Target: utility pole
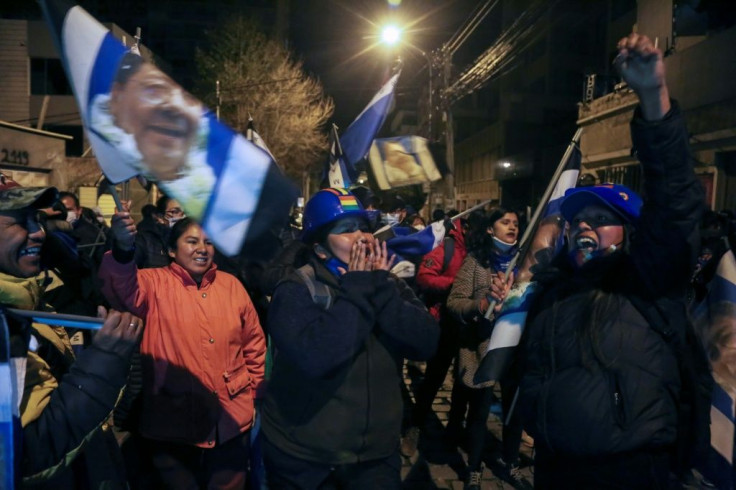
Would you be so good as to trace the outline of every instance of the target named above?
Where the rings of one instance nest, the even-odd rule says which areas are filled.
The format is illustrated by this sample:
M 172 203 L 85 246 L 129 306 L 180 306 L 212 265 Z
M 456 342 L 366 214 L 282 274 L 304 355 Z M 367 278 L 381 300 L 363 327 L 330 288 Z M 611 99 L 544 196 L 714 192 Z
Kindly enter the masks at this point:
M 440 53 L 442 65 L 442 87 L 440 93 L 440 101 L 443 113 L 443 118 L 445 125 L 446 161 L 449 173 L 445 178 L 446 191 L 445 192 L 445 209 L 457 207 L 455 200 L 454 175 L 455 166 L 454 163 L 454 127 L 451 103 L 447 96 L 447 89 L 449 85 L 451 76 L 452 54 L 444 49 Z

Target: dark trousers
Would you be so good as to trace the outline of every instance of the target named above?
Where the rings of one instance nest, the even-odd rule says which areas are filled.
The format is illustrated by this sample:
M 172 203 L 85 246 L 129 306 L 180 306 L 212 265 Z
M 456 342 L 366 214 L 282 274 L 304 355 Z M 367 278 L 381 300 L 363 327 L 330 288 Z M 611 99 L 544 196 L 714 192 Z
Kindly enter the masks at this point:
M 147 443 L 151 453 L 153 462 L 160 479 L 167 488 L 179 490 L 210 489 L 241 489 L 245 488 L 247 477 L 247 470 L 249 455 L 250 431 L 246 431 L 233 439 L 209 449 L 184 444 L 158 441 L 148 439 Z
M 472 472 L 480 469 L 487 430 L 487 422 L 491 405 L 495 398 L 492 387 L 477 389 L 465 387 L 456 391 L 462 398 L 462 405 L 458 404 L 458 407 L 468 405 L 467 424 L 467 438 L 468 466 Z M 508 415 L 517 389 L 516 383 L 508 382 L 501 382 L 503 416 L 502 443 L 502 457 L 506 463 L 514 465 L 518 464 L 520 443 L 523 428 L 521 422 L 520 413 L 516 406 L 509 419 Z M 450 420 L 454 419 L 451 409 Z M 456 384 L 463 384 L 459 380 Z M 456 390 L 453 390 L 454 398 Z
M 267 481 L 269 490 L 373 490 L 377 489 L 386 490 L 400 489 L 401 485 L 400 471 L 401 461 L 398 450 L 389 457 L 380 459 L 351 464 L 339 465 L 327 465 L 299 459 L 285 453 L 271 443 L 264 436 L 263 441 L 264 458 L 266 469 Z
M 414 407 L 411 414 L 412 418 L 411 425 L 419 427 L 423 427 L 432 408 L 432 404 L 436 395 L 443 383 L 454 358 L 458 352 L 458 331 L 456 326 L 451 324 L 451 320 L 443 320 L 437 351 L 433 357 L 427 362 L 424 378 L 418 388 L 416 394 Z M 451 403 L 455 406 L 454 390 Z M 455 422 L 462 422 L 462 417 Z
M 664 450 L 641 450 L 618 454 L 595 457 L 578 457 L 553 453 L 543 446 L 537 444 L 535 459 L 534 484 L 535 489 L 552 490 L 564 488 L 574 490 L 666 490 L 669 484 L 669 453 Z

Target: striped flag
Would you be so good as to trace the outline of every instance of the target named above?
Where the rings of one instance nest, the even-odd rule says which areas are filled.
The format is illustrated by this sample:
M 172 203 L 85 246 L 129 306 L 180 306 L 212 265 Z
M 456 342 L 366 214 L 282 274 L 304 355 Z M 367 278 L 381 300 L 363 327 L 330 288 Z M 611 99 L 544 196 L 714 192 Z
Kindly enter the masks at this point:
M 354 167 L 346 161 L 337 131 L 337 126 L 333 123 L 330 135 L 330 153 L 328 159 L 327 176 L 328 187 L 347 189 L 351 187 L 353 182 L 356 178 Z
M 189 94 L 151 63 L 131 52 L 104 27 L 79 6 L 72 6 L 61 0 L 41 0 L 42 7 L 74 93 L 87 134 L 103 172 L 111 182 L 118 183 L 140 175 L 156 182 L 166 193 L 180 202 L 187 215 L 200 222 L 220 251 L 229 256 L 248 251 L 248 242 L 254 243 L 273 226 L 284 221 L 297 194 L 296 188 L 282 175 L 270 156 L 222 123 L 198 100 Z
M 713 389 L 711 411 L 711 445 L 708 457 L 702 466 L 698 468 L 703 475 L 720 489 L 736 489 L 736 472 L 734 468 L 735 455 L 734 451 L 735 441 L 736 358 L 734 354 L 736 325 L 736 261 L 732 250 L 728 250 L 720 260 L 714 277 L 710 283 L 708 293 L 703 301 L 695 306 L 692 317 L 697 329 L 701 334 L 711 358 L 713 373 L 716 384 Z
M 561 171 L 551 193 L 542 210 L 538 210 L 539 223 L 531 223 L 520 244 L 520 250 L 526 250 L 522 264 L 516 274 L 515 283 L 507 296 L 495 322 L 487 352 L 483 358 L 474 378 L 476 384 L 501 379 L 510 365 L 521 337 L 525 324 L 527 315 L 537 290 L 536 283 L 532 279 L 536 266 L 548 263 L 561 249 L 563 242 L 564 221 L 560 212 L 560 205 L 566 191 L 576 186 L 581 166 L 581 153 L 577 143 L 580 133 L 578 132 L 571 143 L 566 154 L 561 163 Z M 527 246 L 528 233 L 535 229 L 531 242 Z
M 340 139 L 341 145 L 347 164 L 353 166 L 368 155 L 373 140 L 383 124 L 391 107 L 394 95 L 394 91 L 400 74 L 400 69 L 383 85 L 366 107 L 349 126 Z
M 246 136 L 247 140 L 251 142 L 259 148 L 267 153 L 271 159 L 275 162 L 275 158 L 268 148 L 261 136 L 257 132 L 254 127 L 253 118 L 249 116 L 248 122 L 246 130 Z
M 430 252 L 440 244 L 445 236 L 446 230 L 445 225 L 443 221 L 437 221 L 419 231 L 409 227 L 396 226 L 392 228 L 394 236 L 386 241 L 387 249 L 390 254 L 395 254 L 402 258 L 422 256 Z

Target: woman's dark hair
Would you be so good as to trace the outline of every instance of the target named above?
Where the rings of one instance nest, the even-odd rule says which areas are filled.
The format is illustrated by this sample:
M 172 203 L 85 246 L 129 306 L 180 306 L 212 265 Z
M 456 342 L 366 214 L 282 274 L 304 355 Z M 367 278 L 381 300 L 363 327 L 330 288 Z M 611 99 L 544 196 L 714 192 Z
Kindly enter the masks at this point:
M 144 62 L 145 62 L 141 56 L 130 52 L 127 52 L 122 58 L 119 65 L 114 79 L 114 83 L 118 83 L 124 86 L 130 78 L 138 71 Z
M 185 217 L 175 223 L 171 230 L 169 234 L 168 241 L 167 245 L 169 250 L 177 250 L 177 245 L 178 239 L 183 235 L 190 226 L 194 225 L 198 225 L 194 220 L 188 217 Z
M 165 214 L 166 208 L 166 206 L 168 203 L 172 198 L 164 194 L 162 196 L 158 198 L 155 205 L 157 210 L 161 215 Z
M 489 267 L 491 254 L 494 247 L 493 237 L 486 231 L 497 221 L 503 217 L 506 213 L 512 213 L 519 217 L 516 211 L 502 207 L 499 207 L 489 212 L 483 212 L 481 211 L 472 213 L 468 220 L 471 224 L 467 240 L 467 247 L 468 253 L 472 254 L 483 267 Z

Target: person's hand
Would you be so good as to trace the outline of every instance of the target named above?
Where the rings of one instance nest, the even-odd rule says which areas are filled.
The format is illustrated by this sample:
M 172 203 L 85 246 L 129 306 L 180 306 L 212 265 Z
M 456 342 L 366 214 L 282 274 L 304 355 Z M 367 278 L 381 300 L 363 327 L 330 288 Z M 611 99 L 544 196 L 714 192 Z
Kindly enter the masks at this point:
M 393 267 L 396 256 L 394 255 L 389 256 L 387 249 L 386 243 L 376 239 L 371 243 L 368 244 L 368 260 L 370 263 L 370 270 L 382 270 L 389 271 Z
M 92 345 L 102 350 L 112 352 L 125 357 L 129 356 L 139 341 L 143 330 L 143 320 L 135 316 L 128 312 L 120 312 L 113 310 L 106 312 L 105 308 L 100 306 L 98 309 L 98 317 L 105 317 L 105 322 L 99 331 L 95 335 Z
M 123 210 L 117 210 L 113 216 L 111 222 L 111 228 L 118 248 L 128 251 L 134 249 L 135 239 L 137 232 L 134 220 L 132 218 L 129 212 L 129 201 L 125 201 Z
M 338 267 L 338 271 L 342 274 L 351 271 L 360 271 L 371 270 L 366 267 L 369 267 L 366 254 L 366 242 L 363 240 L 356 240 L 352 246 L 347 270 L 342 267 Z
M 670 110 L 670 101 L 665 79 L 665 71 L 662 53 L 647 36 L 634 33 L 630 35 L 620 40 L 617 45 L 618 53 L 614 60 L 614 64 L 624 80 L 639 97 L 644 118 L 648 120 L 659 120 Z
M 493 276 L 490 291 L 491 299 L 496 302 L 494 309 L 495 312 L 501 311 L 500 310 L 506 297 L 514 282 L 514 272 L 510 273 L 507 280 L 504 272 L 499 272 Z

